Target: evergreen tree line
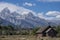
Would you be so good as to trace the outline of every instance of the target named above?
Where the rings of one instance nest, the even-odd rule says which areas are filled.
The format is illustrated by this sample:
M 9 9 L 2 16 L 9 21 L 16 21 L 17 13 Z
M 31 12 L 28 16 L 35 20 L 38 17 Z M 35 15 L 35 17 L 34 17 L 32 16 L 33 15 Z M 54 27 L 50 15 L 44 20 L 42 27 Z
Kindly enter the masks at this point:
M 41 27 L 36 27 L 31 30 L 27 30 L 23 29 L 18 30 L 14 29 L 14 27 L 10 25 L 6 26 L 0 26 L 0 35 L 36 35 L 36 33 L 40 28 Z M 59 33 L 56 35 L 60 37 L 60 26 L 56 26 L 58 27 L 54 27 L 57 32 Z

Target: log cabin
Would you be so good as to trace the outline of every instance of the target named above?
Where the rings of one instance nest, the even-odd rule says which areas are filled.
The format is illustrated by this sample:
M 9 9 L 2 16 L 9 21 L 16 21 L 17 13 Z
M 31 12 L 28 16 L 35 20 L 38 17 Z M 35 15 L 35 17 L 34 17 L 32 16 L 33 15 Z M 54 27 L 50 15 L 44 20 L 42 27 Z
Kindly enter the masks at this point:
M 57 36 L 57 32 L 53 27 L 49 26 L 47 27 L 42 27 L 36 32 L 36 36 L 39 37 L 56 37 Z

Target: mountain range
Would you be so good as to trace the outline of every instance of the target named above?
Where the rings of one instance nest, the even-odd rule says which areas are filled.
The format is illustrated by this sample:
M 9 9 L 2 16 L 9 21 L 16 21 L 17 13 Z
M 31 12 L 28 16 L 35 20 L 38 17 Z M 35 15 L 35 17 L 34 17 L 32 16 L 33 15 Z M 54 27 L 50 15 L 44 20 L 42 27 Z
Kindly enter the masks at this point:
M 2 9 L 0 12 L 0 24 L 3 25 L 14 25 L 24 28 L 29 28 L 38 27 L 42 26 L 42 27 L 50 25 L 55 26 L 59 24 L 60 24 L 60 22 L 56 21 L 51 21 L 40 18 L 34 14 L 35 13 L 27 9 L 19 7 L 19 9 L 15 11 L 13 8 L 13 10 L 9 9 L 14 7 L 5 6 L 7 7 L 3 7 L 5 8 L 2 7 Z
M 34 16 L 34 14 L 32 12 L 29 12 L 28 14 L 24 14 L 24 15 L 22 15 L 16 12 L 12 12 L 12 14 L 8 8 L 8 7 L 5 8 L 0 12 L 0 19 L 4 20 L 2 21 L 2 24 L 7 24 L 8 25 L 10 23 L 14 24 L 14 25 L 17 25 L 23 27 L 47 26 L 48 24 L 47 21 L 45 21 L 44 19 L 40 19 L 39 17 L 36 16 Z M 3 21 L 5 21 L 3 22 Z M 6 21 L 8 21 L 6 22 Z M 0 20 L 1 21 L 1 20 Z M 8 22 L 8 23 L 7 23 Z

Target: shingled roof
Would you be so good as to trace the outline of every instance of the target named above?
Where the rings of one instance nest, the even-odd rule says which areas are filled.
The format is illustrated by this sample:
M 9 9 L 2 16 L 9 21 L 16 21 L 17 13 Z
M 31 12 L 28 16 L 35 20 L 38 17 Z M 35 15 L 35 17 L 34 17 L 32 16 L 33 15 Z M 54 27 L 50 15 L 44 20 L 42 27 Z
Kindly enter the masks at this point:
M 53 28 L 50 26 L 46 27 L 40 27 L 40 29 L 35 33 L 41 33 L 49 29 L 49 28 Z

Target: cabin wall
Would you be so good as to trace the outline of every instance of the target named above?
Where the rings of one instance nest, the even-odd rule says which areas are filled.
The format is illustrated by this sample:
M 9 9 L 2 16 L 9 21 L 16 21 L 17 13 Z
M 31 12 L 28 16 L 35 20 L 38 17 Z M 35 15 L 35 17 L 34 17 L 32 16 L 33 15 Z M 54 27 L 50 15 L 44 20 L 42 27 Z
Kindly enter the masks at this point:
M 46 34 L 51 37 L 56 37 L 57 34 L 55 30 L 51 30 Z

